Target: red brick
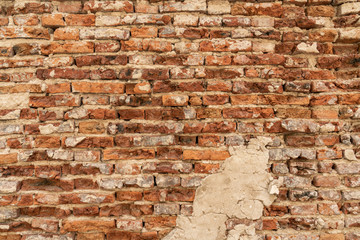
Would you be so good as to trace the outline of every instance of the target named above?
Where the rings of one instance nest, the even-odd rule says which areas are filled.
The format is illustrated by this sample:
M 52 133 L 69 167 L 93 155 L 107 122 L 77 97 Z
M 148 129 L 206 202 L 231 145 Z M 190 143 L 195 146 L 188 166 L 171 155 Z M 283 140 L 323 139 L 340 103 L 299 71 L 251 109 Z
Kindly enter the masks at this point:
M 127 57 L 125 55 L 109 56 L 100 56 L 94 55 L 92 56 L 83 56 L 75 58 L 76 64 L 79 67 L 85 66 L 100 65 L 126 65 L 127 61 Z
M 231 14 L 234 15 L 250 15 L 248 16 L 257 15 L 266 15 L 275 17 L 279 17 L 282 15 L 283 11 L 281 4 L 277 3 L 269 3 L 271 4 L 263 3 L 248 3 L 250 4 L 242 3 L 237 3 L 232 6 L 231 10 Z
M 123 149 L 125 150 L 115 149 L 108 149 L 104 150 L 104 160 L 112 160 L 131 159 L 151 159 L 155 157 L 155 151 L 152 149 L 139 149 L 129 150 Z
M 300 147 L 300 146 L 304 147 L 308 147 L 316 145 L 315 144 L 315 138 L 312 136 L 305 136 L 295 135 L 291 135 L 287 137 L 286 138 L 286 144 L 290 146 L 295 146 Z
M 230 157 L 230 154 L 226 151 L 205 150 L 184 150 L 183 154 L 183 158 L 186 160 L 224 160 L 229 157 Z
M 72 88 L 73 92 L 88 93 L 115 93 L 117 94 L 124 93 L 124 89 L 125 87 L 123 83 L 111 83 L 83 82 L 73 82 L 72 84 Z
M 331 29 L 329 30 L 326 29 L 322 30 L 317 30 L 309 32 L 309 39 L 310 41 L 327 42 L 334 42 L 338 35 L 338 32 L 335 30 Z
M 140 13 L 158 13 L 158 6 L 145 3 L 140 3 L 136 4 L 135 8 L 135 12 Z
M 97 220 L 64 220 L 62 224 L 61 232 L 66 233 L 64 232 L 73 231 L 78 232 L 103 231 L 108 231 L 113 228 L 115 227 L 115 221 L 113 220 L 105 220 L 101 221 Z
M 353 93 L 355 94 L 348 94 L 340 95 L 339 98 L 339 102 L 340 104 L 349 105 L 358 104 L 360 100 L 360 94 Z
M 157 28 L 155 27 L 144 27 L 138 28 L 140 27 L 133 27 L 135 28 L 131 28 L 131 36 L 141 38 L 152 38 L 157 37 Z
M 141 200 L 143 196 L 142 192 L 134 191 L 121 191 L 116 193 L 116 200 L 121 201 L 137 201 Z
M 38 16 L 31 14 L 27 15 L 18 15 L 13 17 L 14 24 L 17 25 L 22 25 L 33 26 L 38 24 L 39 23 L 39 19 Z M 4 25 L 8 25 L 8 19 L 6 18 L 5 17 L 2 21 Z M 4 24 L 5 23 L 7 24 Z
M 229 102 L 229 96 L 227 95 L 207 95 L 203 97 L 203 104 L 206 105 L 221 105 L 225 104 Z
M 162 97 L 163 105 L 166 106 L 184 106 L 188 104 L 188 100 L 189 98 L 188 96 L 180 95 L 165 95 Z
M 93 239 L 104 240 L 105 238 L 105 234 L 103 233 L 78 233 L 76 237 L 77 239 L 78 240 L 89 240 Z
M 33 219 L 31 222 L 31 226 L 36 229 L 37 228 L 38 228 L 46 232 L 57 232 L 58 230 L 59 225 L 59 221 L 44 219 Z
M 74 185 L 73 181 L 69 180 L 58 180 L 52 179 L 54 180 L 44 179 L 28 179 L 30 180 L 26 180 L 22 181 L 22 184 L 21 189 L 26 191 L 29 190 L 40 190 L 56 192 L 63 191 L 71 191 L 74 189 Z
M 311 6 L 307 8 L 307 14 L 308 16 L 321 17 L 333 17 L 335 13 L 335 11 L 333 7 L 331 6 L 327 6 L 321 5 L 323 6 Z
M 126 120 L 135 119 L 144 119 L 144 110 L 138 109 L 122 109 L 124 110 L 119 110 L 118 113 L 120 117 L 120 119 L 128 119 Z
M 35 147 L 42 148 L 59 148 L 60 146 L 60 137 L 54 136 L 39 136 L 35 138 Z
M 67 147 L 89 148 L 98 148 L 113 147 L 114 145 L 113 138 L 111 137 L 88 137 L 82 138 L 78 141 L 79 140 L 75 140 L 75 144 L 72 144 L 72 140 L 74 140 L 70 137 L 65 137 L 67 138 L 63 138 L 63 145 Z
M 46 3 L 28 2 L 30 3 L 26 3 L 16 8 L 13 7 L 9 9 L 8 8 L 9 14 L 22 14 L 35 13 L 39 14 L 44 13 L 50 13 L 53 9 L 51 4 L 50 3 Z
M 323 176 L 316 176 L 313 181 L 313 184 L 318 187 L 336 187 L 340 185 L 340 180 L 339 178 L 334 176 L 335 177 Z
M 101 134 L 105 132 L 105 126 L 100 122 L 80 122 L 79 125 L 79 131 L 80 133 L 89 134 Z
M 60 4 L 58 6 L 58 11 L 60 12 L 73 13 L 77 13 L 81 11 L 82 10 L 82 6 L 81 2 L 60 2 Z
M 314 109 L 312 112 L 312 118 L 319 119 L 337 119 L 338 117 L 338 110 L 334 109 Z
M 342 152 L 341 150 L 337 148 L 332 148 L 334 149 L 323 149 L 317 150 L 317 156 L 318 160 L 325 160 L 334 159 L 338 159 L 342 158 Z
M 203 52 L 212 52 L 210 51 L 219 52 L 246 52 L 251 51 L 251 42 L 244 40 L 245 41 L 239 40 L 207 40 L 200 42 L 200 46 L 199 50 Z
M 68 28 L 57 28 L 54 32 L 54 40 L 79 40 L 79 31 L 78 29 Z
M 8 154 L 1 154 L 0 157 L 0 164 L 7 164 L 16 163 L 18 161 L 17 158 L 17 153 L 10 153 Z
M 92 119 L 115 119 L 117 118 L 117 114 L 116 110 L 112 109 L 89 109 L 89 118 Z
M 249 108 L 243 107 L 245 108 L 226 108 L 223 110 L 223 114 L 224 118 L 270 118 L 274 116 L 274 114 L 273 109 L 269 108 Z
M 95 45 L 95 52 L 116 52 L 120 50 L 120 43 L 116 41 L 111 41 L 107 42 L 96 42 Z
M 90 53 L 94 52 L 94 43 L 92 42 L 68 42 L 62 43 L 52 42 L 54 43 L 47 44 L 41 46 L 41 50 L 42 54 L 46 55 L 55 54 L 77 53 Z
M 66 24 L 69 26 L 94 26 L 95 24 L 95 15 L 90 15 L 74 14 L 70 14 L 65 17 Z
M 318 204 L 318 209 L 320 214 L 325 215 L 339 215 L 341 212 L 338 205 L 335 203 L 320 203 L 322 204 Z
M 134 12 L 134 7 L 132 2 L 128 1 L 123 1 L 118 3 L 113 1 L 105 1 L 104 3 L 100 3 L 100 4 L 94 1 L 91 1 L 84 4 L 84 8 L 82 8 L 86 11 L 97 12 L 105 11 L 103 12 L 123 12 L 121 11 L 128 12 Z
M 55 96 L 34 96 L 30 97 L 30 101 L 29 102 L 30 106 L 35 107 L 47 107 L 66 106 L 80 106 L 79 99 L 74 96 L 58 95 Z
M 172 47 L 173 48 L 171 43 L 166 41 L 150 40 L 143 40 L 142 45 L 143 43 L 143 50 L 147 51 L 162 52 L 168 52 L 172 51 Z
M 59 84 L 55 84 L 47 85 L 47 89 L 46 92 L 51 93 L 65 93 L 70 92 L 70 84 L 68 83 L 57 83 Z
M 210 56 L 206 56 L 205 62 L 206 60 L 206 65 L 211 65 L 215 66 L 224 65 L 230 65 L 232 60 L 233 59 L 229 56 L 216 56 L 208 55 Z
M 172 216 L 153 216 L 151 217 L 146 217 L 144 220 L 146 230 L 147 229 L 155 229 L 161 227 L 174 227 L 176 224 L 176 217 Z
M 316 204 L 312 204 L 314 205 L 305 205 L 293 206 L 289 206 L 289 210 L 291 215 L 312 215 L 317 213 L 317 208 Z
M 278 228 L 278 223 L 276 219 L 265 219 L 263 220 L 262 221 L 262 230 L 277 230 Z
M 61 14 L 53 14 L 49 15 L 43 15 L 41 19 L 42 25 L 42 26 L 47 27 L 58 27 L 65 26 L 65 23 L 63 19 L 63 15 Z

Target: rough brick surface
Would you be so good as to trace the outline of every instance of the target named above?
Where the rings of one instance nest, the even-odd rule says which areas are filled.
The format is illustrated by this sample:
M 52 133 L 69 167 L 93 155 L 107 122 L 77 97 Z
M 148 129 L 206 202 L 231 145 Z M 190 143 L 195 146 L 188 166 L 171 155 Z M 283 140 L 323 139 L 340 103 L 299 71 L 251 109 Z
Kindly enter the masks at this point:
M 32 240 L 37 239 L 66 239 L 70 240 L 103 239 L 161 239 L 175 228 L 177 215 L 192 216 L 196 190 L 206 176 L 221 172 L 223 164 L 231 155 L 230 147 L 247 145 L 251 139 L 260 136 L 270 137 L 271 141 L 267 146 L 269 161 L 267 170 L 273 178 L 284 180 L 276 200 L 264 209 L 260 219 L 230 218 L 222 228 L 227 238 L 240 226 L 253 226 L 258 237 L 265 240 L 360 240 L 360 51 L 360 2 L 356 0 L 250 0 L 246 1 L 218 0 L 0 0 L 0 239 Z

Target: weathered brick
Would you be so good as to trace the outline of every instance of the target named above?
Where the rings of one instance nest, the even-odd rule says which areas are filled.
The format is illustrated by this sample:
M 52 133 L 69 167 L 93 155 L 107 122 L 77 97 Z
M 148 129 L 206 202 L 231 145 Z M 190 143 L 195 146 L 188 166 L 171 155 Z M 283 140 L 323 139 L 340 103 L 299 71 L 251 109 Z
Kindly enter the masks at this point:
M 146 51 L 163 52 L 168 52 L 172 51 L 173 47 L 173 45 L 169 42 L 165 41 L 151 40 L 144 40 L 142 43 L 142 49 Z
M 25 25 L 30 26 L 37 25 L 39 22 L 39 17 L 34 14 L 28 14 L 26 15 L 17 15 L 13 17 L 13 20 L 15 25 Z M 2 20 L 3 24 L 4 25 L 8 25 L 8 19 L 6 18 Z
M 318 187 L 336 187 L 340 185 L 340 179 L 338 177 L 334 176 L 315 176 L 313 180 L 313 184 Z
M 94 52 L 94 43 L 90 42 L 70 42 L 60 43 L 54 42 L 50 44 L 46 44 L 41 46 L 41 50 L 42 54 L 46 55 L 55 54 L 76 53 L 90 53 Z M 77 36 L 75 37 L 70 37 L 73 38 L 77 38 Z
M 360 4 L 355 2 L 351 3 L 346 3 L 342 4 L 338 7 L 339 11 L 339 15 L 343 15 L 356 14 L 360 12 Z
M 93 0 L 87 1 L 36 1 L 4 1 L 0 3 L 0 122 L 0 171 L 1 239 L 81 239 L 163 239 L 175 228 L 178 215 L 195 216 L 201 203 L 195 201 L 198 188 L 208 176 L 223 171 L 221 162 L 231 157 L 234 150 L 258 151 L 269 155 L 266 171 L 275 179 L 270 183 L 283 182 L 258 219 L 233 216 L 224 223 L 228 239 L 241 228 L 247 227 L 237 238 L 257 237 L 269 240 L 289 239 L 304 240 L 358 240 L 360 187 L 359 175 L 360 143 L 359 76 L 359 2 L 338 0 L 230 1 L 226 0 L 136 1 Z M 250 141 L 258 136 L 271 139 L 265 149 L 252 147 Z M 254 195 L 250 202 L 261 203 L 253 193 L 246 193 L 244 199 Z M 196 238 L 204 238 L 202 233 Z
M 107 40 L 111 39 L 120 40 L 125 40 L 129 39 L 130 35 L 130 31 L 128 30 L 122 29 L 118 29 L 98 28 L 86 28 L 84 29 L 80 29 L 80 39 L 92 39 Z
M 317 207 L 314 203 L 314 205 L 305 205 L 293 206 L 289 206 L 289 208 L 290 214 L 295 215 L 309 215 L 316 214 L 317 212 Z
M 84 4 L 84 10 L 87 11 L 96 12 L 100 11 L 109 12 L 122 12 L 120 11 L 128 12 L 132 12 L 134 11 L 134 7 L 132 2 L 128 1 L 120 1 L 116 2 L 112 1 L 104 1 L 106 2 L 98 1 L 91 1 Z
M 200 0 L 195 3 L 191 1 L 187 0 L 183 1 L 185 2 L 172 2 L 166 3 L 160 7 L 160 12 L 175 12 L 179 11 L 180 12 L 185 11 L 194 12 L 192 11 L 199 12 L 205 12 L 206 10 L 206 1 L 202 0 Z
M 74 96 L 58 95 L 55 96 L 43 96 L 45 97 L 40 96 L 36 96 L 30 97 L 29 104 L 33 107 L 47 107 L 66 106 L 80 106 L 79 99 Z
M 49 15 L 43 15 L 41 19 L 42 25 L 42 26 L 47 27 L 58 27 L 65 26 L 65 23 L 63 19 L 63 15 L 61 14 L 53 14 Z
M 86 82 L 73 82 L 72 85 L 72 91 L 74 92 L 87 93 L 124 93 L 124 89 L 125 87 L 123 83 L 104 83 Z
M 62 232 L 73 231 L 85 232 L 94 231 L 107 231 L 115 227 L 115 221 L 107 220 L 108 221 L 88 220 L 82 220 L 84 221 L 79 220 L 77 221 L 65 220 L 63 223 L 61 230 Z
M 140 27 L 136 27 L 131 29 L 131 36 L 135 37 L 144 38 L 150 38 L 157 37 L 157 31 L 158 31 L 156 27 L 144 27 L 138 28 Z
M 95 45 L 95 52 L 116 52 L 120 50 L 120 43 L 116 41 L 110 41 L 106 42 L 96 42 Z
M 1 180 L 0 183 L 1 188 L 0 191 L 2 193 L 13 193 L 18 191 L 20 187 L 20 183 L 19 181 L 11 180 Z
M 131 150 L 107 149 L 105 150 L 104 151 L 104 160 L 108 160 L 119 159 L 117 160 L 124 159 L 150 159 L 155 157 L 155 151 L 152 149 L 145 149 Z
M 65 17 L 65 21 L 68 26 L 94 26 L 95 24 L 95 15 L 84 15 L 70 14 Z
M 82 4 L 79 2 L 60 2 L 60 4 L 58 6 L 58 11 L 60 12 L 73 13 L 77 13 L 81 11 L 82 9 Z
M 335 9 L 331 6 L 327 6 L 321 5 L 319 6 L 311 6 L 307 8 L 307 14 L 308 16 L 321 17 L 333 17 L 335 13 Z
M 206 151 L 198 150 L 184 150 L 183 155 L 184 159 L 203 160 L 224 160 L 229 157 L 230 157 L 229 153 L 226 151 L 218 151 L 210 150 Z
M 237 3 L 232 6 L 231 10 L 231 14 L 234 15 L 246 15 L 250 16 L 255 15 L 266 15 L 275 17 L 279 17 L 282 15 L 283 11 L 281 4 L 277 3 Z
M 2 27 L 2 29 L 0 29 L 0 39 L 10 39 L 23 38 L 42 39 L 50 39 L 50 37 L 49 30 L 45 28 L 27 27 Z
M 203 52 L 212 52 L 210 51 L 219 52 L 224 52 L 222 51 L 229 52 L 246 52 L 251 51 L 251 43 L 250 41 L 232 40 L 208 40 L 200 42 L 200 46 L 199 50 Z

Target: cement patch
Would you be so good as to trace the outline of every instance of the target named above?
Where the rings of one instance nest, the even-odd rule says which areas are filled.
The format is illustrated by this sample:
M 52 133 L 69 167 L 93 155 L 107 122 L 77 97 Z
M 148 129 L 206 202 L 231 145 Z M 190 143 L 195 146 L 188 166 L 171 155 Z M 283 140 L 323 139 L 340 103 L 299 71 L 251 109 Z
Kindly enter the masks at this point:
M 250 140 L 249 144 L 245 146 L 232 147 L 229 149 L 231 156 L 223 162 L 222 171 L 209 176 L 202 180 L 201 185 L 196 191 L 195 199 L 193 205 L 193 212 L 192 216 L 178 216 L 176 228 L 167 235 L 163 240 L 225 240 L 223 239 L 232 240 L 258 239 L 255 233 L 255 225 L 246 226 L 244 225 L 238 225 L 227 234 L 225 223 L 227 219 L 234 218 L 254 220 L 259 219 L 262 215 L 264 205 L 266 206 L 271 205 L 279 191 L 277 187 L 281 185 L 281 179 L 275 180 L 267 170 L 269 157 L 269 151 L 265 146 L 270 142 L 270 138 L 258 137 Z
M 10 94 L 1 94 L 0 97 L 0 109 L 6 109 L 21 108 L 28 107 L 29 101 L 29 94 L 27 93 L 14 93 Z

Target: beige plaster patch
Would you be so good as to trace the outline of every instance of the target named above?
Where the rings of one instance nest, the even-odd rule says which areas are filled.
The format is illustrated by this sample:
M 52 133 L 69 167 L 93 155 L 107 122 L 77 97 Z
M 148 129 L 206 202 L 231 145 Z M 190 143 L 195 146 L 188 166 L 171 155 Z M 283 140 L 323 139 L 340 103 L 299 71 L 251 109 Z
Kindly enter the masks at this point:
M 267 206 L 271 205 L 279 191 L 277 187 L 281 185 L 281 179 L 275 180 L 267 170 L 269 157 L 269 150 L 265 147 L 271 140 L 268 138 L 261 137 L 250 140 L 249 145 L 230 148 L 231 157 L 224 161 L 221 172 L 211 175 L 202 180 L 201 186 L 197 189 L 193 206 L 193 212 L 192 216 L 178 216 L 176 228 L 167 235 L 163 240 L 225 240 L 246 240 L 259 239 L 255 232 L 255 225 L 246 226 L 244 225 L 238 225 L 227 234 L 225 223 L 227 219 L 234 218 L 254 220 L 259 219 L 262 215 L 264 205 Z

